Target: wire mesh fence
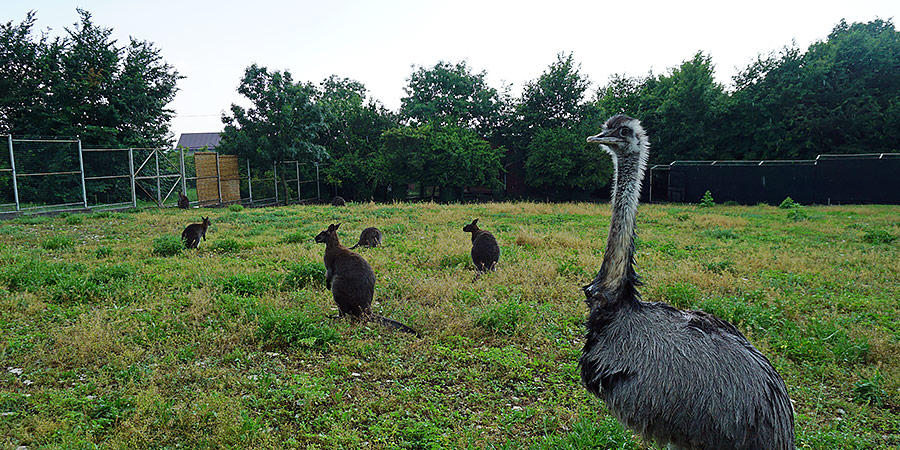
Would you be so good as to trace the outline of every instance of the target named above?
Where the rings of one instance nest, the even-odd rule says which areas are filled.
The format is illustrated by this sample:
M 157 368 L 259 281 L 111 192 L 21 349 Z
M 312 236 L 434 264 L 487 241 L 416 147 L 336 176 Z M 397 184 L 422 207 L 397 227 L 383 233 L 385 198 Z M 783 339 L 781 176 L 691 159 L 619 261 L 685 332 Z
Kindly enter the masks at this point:
M 181 149 L 141 148 L 82 148 L 80 140 L 54 139 L 20 139 L 0 135 L 7 148 L 0 157 L 0 213 L 39 212 L 50 210 L 101 209 L 152 204 L 159 206 L 175 206 L 178 200 L 177 191 L 187 195 L 192 206 L 213 206 L 240 203 L 254 206 L 314 201 L 321 197 L 320 164 L 294 161 L 273 164 L 270 168 L 251 167 L 248 162 L 241 163 L 236 156 L 208 152 L 186 153 Z

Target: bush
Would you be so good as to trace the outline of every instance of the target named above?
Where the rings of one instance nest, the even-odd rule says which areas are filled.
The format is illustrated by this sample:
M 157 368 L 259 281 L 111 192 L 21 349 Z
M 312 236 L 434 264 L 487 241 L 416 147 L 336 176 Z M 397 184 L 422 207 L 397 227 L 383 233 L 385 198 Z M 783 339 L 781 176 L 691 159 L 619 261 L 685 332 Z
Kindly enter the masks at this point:
M 855 383 L 853 390 L 854 396 L 853 398 L 856 403 L 867 404 L 882 407 L 884 404 L 885 397 L 887 397 L 887 393 L 882 387 L 883 377 L 876 371 L 874 375 L 870 378 L 864 378 Z
M 239 212 L 243 211 L 244 207 L 242 205 L 238 204 L 233 204 L 228 207 L 229 212 L 230 211 L 235 212 Z
M 287 272 L 284 277 L 283 284 L 283 288 L 288 289 L 303 289 L 311 284 L 316 283 L 321 286 L 325 286 L 326 278 L 326 269 L 324 264 L 313 262 L 304 262 L 302 263 L 292 263 L 286 266 Z
M 475 320 L 475 325 L 495 333 L 505 335 L 513 335 L 519 327 L 521 321 L 524 319 L 525 313 L 523 306 L 514 300 L 507 303 L 490 306 L 483 309 Z
M 83 223 L 84 219 L 82 215 L 70 215 L 64 218 L 67 225 L 78 225 Z
M 157 255 L 165 257 L 175 256 L 181 253 L 184 247 L 184 243 L 180 236 L 167 234 L 156 238 L 153 243 L 152 252 Z
M 700 203 L 700 207 L 711 207 L 715 205 L 715 202 L 710 191 L 708 190 L 707 190 L 701 199 Z
M 808 220 L 809 216 L 803 207 L 798 204 L 794 204 L 790 209 L 787 215 L 788 218 L 796 222 L 801 221 Z

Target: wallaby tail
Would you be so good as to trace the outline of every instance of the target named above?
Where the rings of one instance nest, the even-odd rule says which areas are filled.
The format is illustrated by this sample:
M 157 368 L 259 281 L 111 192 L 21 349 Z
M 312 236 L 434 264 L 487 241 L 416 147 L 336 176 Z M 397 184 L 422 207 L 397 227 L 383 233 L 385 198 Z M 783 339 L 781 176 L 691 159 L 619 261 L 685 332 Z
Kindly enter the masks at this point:
M 410 327 L 398 321 L 388 318 L 372 313 L 370 313 L 370 320 L 375 321 L 389 327 L 391 327 L 397 330 L 415 335 L 417 337 L 421 337 L 420 334 Z
M 351 250 L 356 249 L 360 244 L 358 243 L 353 246 L 348 248 Z

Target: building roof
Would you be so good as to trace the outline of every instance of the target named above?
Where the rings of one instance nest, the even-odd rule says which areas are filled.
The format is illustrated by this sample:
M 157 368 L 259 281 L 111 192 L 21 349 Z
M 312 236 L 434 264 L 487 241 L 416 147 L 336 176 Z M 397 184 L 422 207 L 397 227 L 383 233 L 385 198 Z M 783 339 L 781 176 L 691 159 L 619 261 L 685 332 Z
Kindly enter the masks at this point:
M 214 149 L 218 144 L 220 140 L 220 133 L 216 132 L 210 133 L 182 133 L 179 138 L 176 148 L 183 147 L 189 150 L 198 150 L 203 148 Z

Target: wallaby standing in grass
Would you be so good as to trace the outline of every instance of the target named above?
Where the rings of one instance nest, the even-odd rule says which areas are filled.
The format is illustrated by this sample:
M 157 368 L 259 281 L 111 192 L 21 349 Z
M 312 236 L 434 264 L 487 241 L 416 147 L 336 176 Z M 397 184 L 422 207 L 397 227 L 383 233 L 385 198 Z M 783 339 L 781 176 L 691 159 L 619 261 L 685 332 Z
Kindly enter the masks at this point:
M 331 202 L 332 206 L 345 206 L 346 202 L 344 198 L 340 196 L 337 196 L 333 198 Z
M 182 233 L 182 239 L 184 242 L 186 248 L 198 248 L 201 239 L 205 239 L 205 235 L 211 222 L 208 217 L 202 217 L 202 223 L 194 223 L 187 226 Z
M 358 243 L 352 247 L 350 247 L 351 250 L 361 246 L 364 247 L 370 247 L 374 248 L 380 245 L 382 241 L 382 232 L 378 228 L 374 227 L 369 227 L 364 229 L 361 233 Z
M 371 312 L 371 305 L 374 293 L 375 275 L 371 266 L 363 257 L 349 249 L 340 243 L 337 233 L 340 223 L 331 225 L 315 237 L 315 242 L 327 244 L 324 255 L 324 261 L 326 268 L 326 287 L 332 291 L 333 298 L 339 310 L 339 316 L 349 315 L 368 320 L 373 320 L 402 331 L 418 335 L 413 329 L 397 321 L 380 316 Z
M 184 194 L 182 192 L 178 192 L 179 198 L 179 199 L 177 203 L 178 207 L 182 209 L 188 209 L 190 204 L 189 198 Z
M 489 232 L 485 230 L 481 230 L 477 225 L 478 219 L 476 219 L 464 227 L 462 231 L 472 233 L 472 246 L 471 255 L 476 268 L 479 273 L 494 269 L 498 261 L 500 254 L 499 246 L 494 236 Z

